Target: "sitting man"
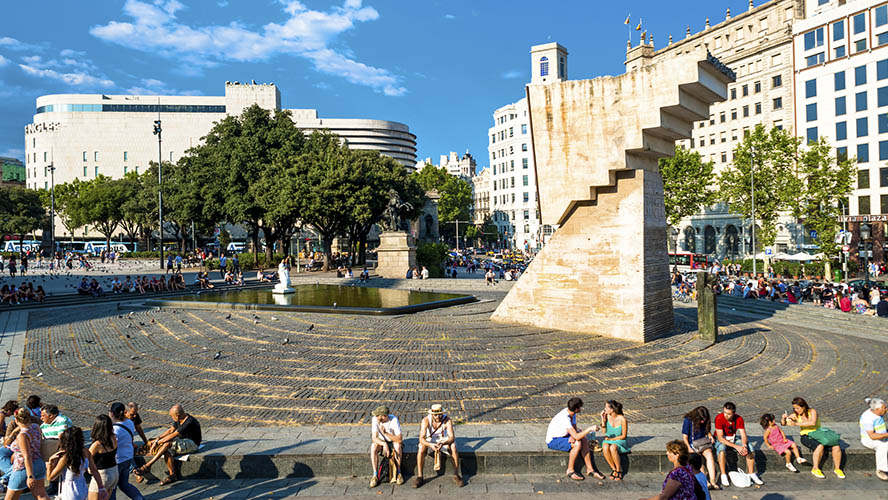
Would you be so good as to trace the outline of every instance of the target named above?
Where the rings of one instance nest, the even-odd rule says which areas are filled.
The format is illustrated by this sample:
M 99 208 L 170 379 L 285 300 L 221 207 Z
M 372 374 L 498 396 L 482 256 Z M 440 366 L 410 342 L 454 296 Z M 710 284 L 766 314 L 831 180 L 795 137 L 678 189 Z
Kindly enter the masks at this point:
M 260 282 L 264 283 L 268 283 L 272 282 L 273 278 L 273 273 L 266 273 L 265 274 L 264 269 L 260 268 L 257 272 L 257 280 Z
M 81 295 L 91 295 L 90 289 L 90 285 L 87 278 L 83 277 L 77 289 L 77 293 Z
M 393 458 L 395 463 L 395 470 L 390 474 L 392 483 L 403 484 L 404 480 L 400 470 L 403 454 L 403 441 L 398 418 L 392 414 L 387 406 L 381 405 L 372 412 L 373 416 L 371 423 L 371 441 L 370 452 L 373 475 L 370 481 L 370 488 L 376 487 L 379 483 L 381 468 L 379 463 L 378 454 L 382 454 L 384 459 Z
M 92 279 L 89 285 L 89 293 L 95 297 L 102 296 L 104 292 L 96 279 Z
M 127 419 L 131 420 L 136 431 L 143 441 L 143 447 L 147 449 L 149 441 L 143 429 L 142 424 L 143 422 L 139 414 L 139 406 L 134 402 L 129 402 L 126 406 L 125 415 Z
M 740 457 L 745 457 L 749 478 L 757 485 L 763 484 L 755 472 L 754 447 L 749 443 L 745 427 L 744 419 L 736 413 L 736 405 L 731 402 L 726 402 L 721 413 L 716 416 L 715 420 L 716 438 L 715 447 L 718 458 L 718 463 L 721 473 L 721 485 L 725 487 L 729 486 L 728 476 L 726 472 L 726 451 L 728 447 L 735 449 Z
M 365 282 L 369 281 L 370 277 L 369 275 L 369 271 L 367 267 L 364 267 L 363 270 L 360 275 L 360 282 Z
M 580 481 L 586 479 L 575 471 L 575 464 L 578 457 L 582 455 L 586 468 L 587 474 L 592 474 L 596 479 L 603 480 L 604 476 L 594 468 L 591 458 L 591 449 L 587 435 L 600 429 L 596 424 L 584 430 L 578 428 L 576 422 L 576 416 L 581 410 L 583 403 L 580 398 L 572 398 L 567 402 L 567 407 L 562 410 L 551 420 L 546 433 L 546 444 L 549 449 L 560 451 L 569 452 L 566 475 L 573 480 Z
M 417 476 L 414 481 L 414 488 L 418 488 L 424 483 L 423 474 L 423 467 L 426 455 L 434 454 L 434 471 L 439 471 L 441 467 L 441 453 L 449 455 L 454 465 L 454 480 L 459 488 L 464 486 L 459 463 L 459 458 L 454 436 L 452 420 L 444 413 L 442 405 L 433 403 L 427 417 L 422 419 L 419 435 L 419 447 L 417 457 Z
M 175 467 L 175 456 L 185 455 L 198 451 L 202 438 L 200 424 L 194 417 L 186 413 L 182 405 L 176 404 L 169 410 L 169 414 L 174 422 L 172 426 L 157 438 L 149 442 L 149 452 L 154 455 L 145 465 L 133 471 L 138 477 L 150 470 L 151 466 L 162 457 L 165 459 L 169 474 L 160 484 L 167 485 L 180 479 Z
M 45 460 L 58 451 L 60 436 L 65 430 L 73 426 L 71 419 L 66 416 L 60 414 L 58 407 L 54 405 L 43 405 L 40 411 L 40 430 L 43 437 L 41 441 L 41 454 Z
M 886 411 L 886 404 L 884 400 L 876 398 L 868 399 L 869 409 L 864 412 L 859 419 L 861 444 L 866 447 L 874 450 L 876 455 L 876 475 L 880 480 L 888 481 L 888 432 L 884 418 Z
M 118 277 L 115 276 L 112 280 L 111 283 L 112 292 L 116 294 L 121 293 L 122 291 L 123 286 L 121 282 Z

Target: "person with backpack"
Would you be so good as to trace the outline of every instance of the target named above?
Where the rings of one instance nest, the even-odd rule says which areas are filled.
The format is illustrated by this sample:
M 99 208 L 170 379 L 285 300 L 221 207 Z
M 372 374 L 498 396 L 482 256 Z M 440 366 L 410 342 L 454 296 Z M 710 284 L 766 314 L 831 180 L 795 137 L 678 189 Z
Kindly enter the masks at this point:
M 125 417 L 126 408 L 123 403 L 116 402 L 111 405 L 108 415 L 112 421 L 114 435 L 117 441 L 117 449 L 115 457 L 118 470 L 118 479 L 117 488 L 111 492 L 110 500 L 116 500 L 117 490 L 121 491 L 132 500 L 143 500 L 143 496 L 137 488 L 128 481 L 134 456 L 134 442 L 135 428 L 133 422 Z

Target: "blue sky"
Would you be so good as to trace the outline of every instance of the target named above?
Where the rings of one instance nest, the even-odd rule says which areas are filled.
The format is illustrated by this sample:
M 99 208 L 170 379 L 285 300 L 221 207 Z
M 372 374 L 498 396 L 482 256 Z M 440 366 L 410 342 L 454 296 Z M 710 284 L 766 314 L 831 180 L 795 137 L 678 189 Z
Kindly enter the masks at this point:
M 693 32 L 701 31 L 708 16 L 714 25 L 724 19 L 726 7 L 736 14 L 747 10 L 748 0 L 697 0 L 604 2 L 600 0 L 529 1 L 525 0 L 336 0 L 46 0 L 2 2 L 3 26 L 0 41 L 0 155 L 23 158 L 23 127 L 32 120 L 36 97 L 49 93 L 166 94 L 222 95 L 225 80 L 273 82 L 280 88 L 284 108 L 316 108 L 321 117 L 386 119 L 406 123 L 418 137 L 419 158 L 470 150 L 482 166 L 487 166 L 487 130 L 492 124 L 492 110 L 521 98 L 529 75 L 529 47 L 556 40 L 569 49 L 569 78 L 576 79 L 622 73 L 627 35 L 624 19 L 631 14 L 633 27 L 642 17 L 643 27 L 654 36 L 656 47 L 663 47 L 670 33 L 681 39 L 689 22 Z M 634 44 L 638 44 L 638 32 L 632 32 Z

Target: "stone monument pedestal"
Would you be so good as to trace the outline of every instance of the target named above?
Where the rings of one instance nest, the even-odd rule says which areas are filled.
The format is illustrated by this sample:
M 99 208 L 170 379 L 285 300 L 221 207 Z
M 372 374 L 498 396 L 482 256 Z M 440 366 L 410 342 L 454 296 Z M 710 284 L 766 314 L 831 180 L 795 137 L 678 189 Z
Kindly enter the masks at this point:
M 273 287 L 272 294 L 288 294 L 295 293 L 295 289 L 294 289 L 287 284 L 282 283 L 278 283 Z
M 407 233 L 398 231 L 399 232 L 384 232 L 380 234 L 380 244 L 377 250 L 378 262 L 376 272 L 379 276 L 386 278 L 404 278 L 408 270 L 416 266 L 416 251 L 413 237 Z

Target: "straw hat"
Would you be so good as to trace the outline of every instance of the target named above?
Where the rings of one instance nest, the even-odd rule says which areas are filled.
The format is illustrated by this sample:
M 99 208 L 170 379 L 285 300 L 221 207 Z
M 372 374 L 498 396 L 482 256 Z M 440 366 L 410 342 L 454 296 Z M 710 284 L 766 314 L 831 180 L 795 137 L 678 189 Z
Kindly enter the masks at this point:
M 428 413 L 431 415 L 440 415 L 444 414 L 444 410 L 442 405 L 440 404 L 433 404 L 429 410 Z

